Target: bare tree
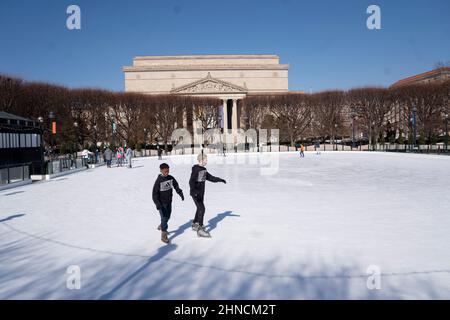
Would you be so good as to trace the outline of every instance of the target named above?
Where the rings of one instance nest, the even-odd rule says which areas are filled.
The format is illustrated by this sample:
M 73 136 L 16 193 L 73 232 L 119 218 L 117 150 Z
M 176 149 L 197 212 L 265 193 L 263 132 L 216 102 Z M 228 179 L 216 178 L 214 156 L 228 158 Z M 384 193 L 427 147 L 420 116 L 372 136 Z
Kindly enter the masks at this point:
M 354 89 L 349 91 L 347 97 L 347 103 L 350 108 L 350 112 L 354 112 L 353 116 L 358 116 L 360 122 L 367 133 L 370 131 L 372 137 L 379 137 L 381 140 L 387 125 L 387 116 L 392 109 L 393 105 L 392 95 L 389 89 L 381 88 L 361 88 L 359 89 Z M 348 113 L 349 120 L 353 115 L 349 114 Z
M 345 94 L 341 91 L 327 91 L 315 94 L 312 96 L 314 101 L 314 114 L 313 121 L 314 125 L 313 127 L 321 138 L 330 137 L 335 137 L 338 131 L 340 131 L 343 125 L 343 111 L 345 104 Z
M 263 122 L 265 117 L 269 114 L 269 102 L 270 98 L 267 96 L 262 96 L 256 95 L 258 96 L 250 96 L 243 100 L 243 113 L 245 121 L 245 125 L 246 129 L 257 129 L 261 128 Z
M 313 109 L 311 96 L 302 94 L 286 94 L 284 95 L 276 95 L 271 97 L 269 102 L 271 111 L 277 121 L 279 127 L 287 136 L 290 142 L 291 146 L 295 146 L 295 141 L 299 139 L 304 131 L 309 127 L 313 117 Z

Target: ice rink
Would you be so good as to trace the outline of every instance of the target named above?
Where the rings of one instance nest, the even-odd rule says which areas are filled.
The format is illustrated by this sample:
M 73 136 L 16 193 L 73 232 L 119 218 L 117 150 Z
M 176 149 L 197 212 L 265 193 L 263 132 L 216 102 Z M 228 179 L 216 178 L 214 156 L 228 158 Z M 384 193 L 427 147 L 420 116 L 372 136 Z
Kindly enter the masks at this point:
M 208 172 L 227 180 L 227 184 L 207 183 L 205 200 L 206 216 L 212 239 L 199 238 L 189 227 L 195 211 L 188 184 L 193 158 L 189 156 L 164 157 L 187 197 L 183 203 L 174 192 L 173 212 L 169 226 L 171 245 L 164 245 L 156 228 L 159 223 L 159 215 L 152 201 L 151 192 L 161 162 L 154 158 L 133 159 L 134 169 L 101 167 L 39 183 L 0 192 L 0 299 L 313 299 L 431 299 L 450 299 L 450 157 L 403 154 L 340 152 L 317 155 L 308 152 L 303 160 L 295 153 L 284 153 L 267 156 L 255 155 L 230 155 L 225 159 L 211 155 Z M 78 266 L 81 273 L 81 288 L 72 290 L 67 287 L 69 266 Z M 381 271 L 380 278 L 372 272 Z M 378 290 L 368 284 L 378 284 Z

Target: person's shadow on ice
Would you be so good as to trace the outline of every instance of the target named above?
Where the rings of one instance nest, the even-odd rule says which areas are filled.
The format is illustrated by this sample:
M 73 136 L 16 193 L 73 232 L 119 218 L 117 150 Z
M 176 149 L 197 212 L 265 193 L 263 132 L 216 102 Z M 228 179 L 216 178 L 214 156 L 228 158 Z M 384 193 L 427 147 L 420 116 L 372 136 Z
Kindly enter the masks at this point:
M 227 217 L 240 217 L 240 215 L 234 214 L 232 214 L 232 211 L 226 211 L 222 213 L 220 213 L 215 217 L 209 220 L 208 223 L 208 232 L 210 232 L 216 228 L 219 222 L 220 222 Z

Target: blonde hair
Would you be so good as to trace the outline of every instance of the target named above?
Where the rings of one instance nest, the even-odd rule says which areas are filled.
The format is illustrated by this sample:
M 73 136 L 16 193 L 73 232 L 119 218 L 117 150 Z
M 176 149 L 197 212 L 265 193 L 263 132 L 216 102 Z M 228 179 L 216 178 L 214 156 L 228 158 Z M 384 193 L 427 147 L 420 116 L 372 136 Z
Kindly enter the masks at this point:
M 197 159 L 200 164 L 201 161 L 202 163 L 204 159 L 207 159 L 207 155 L 203 153 L 199 153 L 201 154 L 198 154 Z

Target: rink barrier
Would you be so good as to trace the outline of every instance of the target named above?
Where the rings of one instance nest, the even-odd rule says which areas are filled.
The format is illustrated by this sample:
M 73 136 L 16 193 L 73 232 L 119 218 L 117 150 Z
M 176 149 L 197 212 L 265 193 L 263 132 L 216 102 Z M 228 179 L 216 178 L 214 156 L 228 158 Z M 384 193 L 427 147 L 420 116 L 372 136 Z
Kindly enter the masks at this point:
M 329 143 L 320 145 L 320 151 L 333 152 L 347 152 L 364 151 L 369 152 L 373 151 L 380 152 L 405 152 L 433 154 L 450 154 L 450 148 L 446 148 L 445 144 L 425 145 L 415 146 L 407 144 L 385 143 L 372 144 L 372 145 L 355 142 L 354 147 L 351 143 L 343 144 L 331 144 Z M 255 146 L 247 145 L 244 150 L 235 146 L 226 148 L 226 152 L 231 154 L 235 153 L 288 152 L 300 152 L 300 146 L 295 146 L 279 145 L 273 146 L 269 145 Z M 197 154 L 203 151 L 205 154 L 221 154 L 222 150 L 212 147 L 205 146 L 204 148 L 196 147 L 177 148 L 171 151 L 163 152 L 163 156 L 176 155 L 182 155 Z M 140 151 L 135 151 L 135 158 L 157 156 L 157 150 L 142 150 Z M 313 151 L 317 151 L 314 145 L 305 145 L 305 151 L 309 152 Z
M 30 168 L 33 163 L 21 163 L 23 164 L 5 165 L 0 167 L 0 190 L 4 190 L 12 188 L 21 186 L 32 183 L 30 172 Z

